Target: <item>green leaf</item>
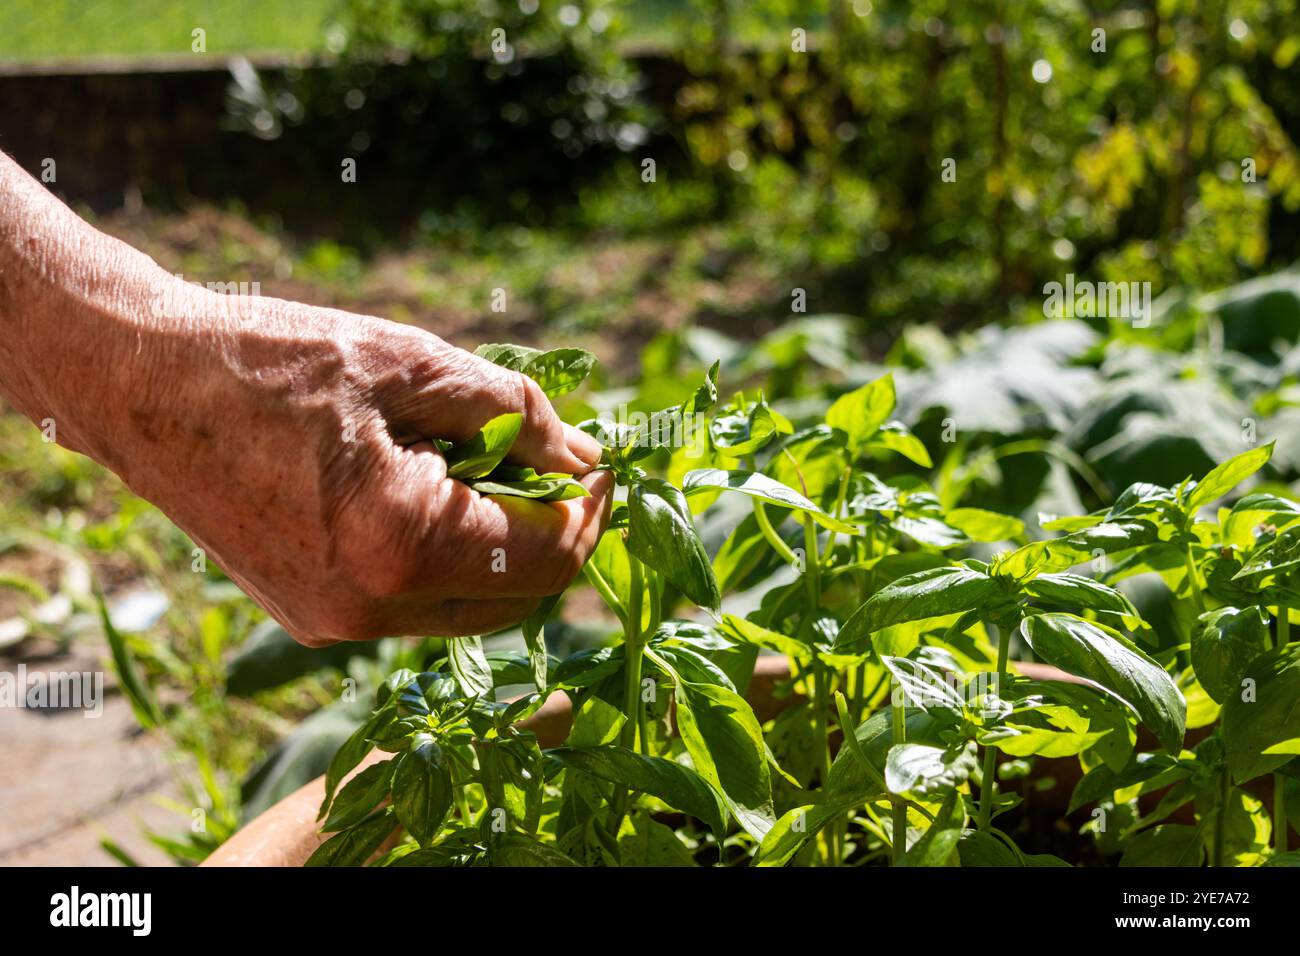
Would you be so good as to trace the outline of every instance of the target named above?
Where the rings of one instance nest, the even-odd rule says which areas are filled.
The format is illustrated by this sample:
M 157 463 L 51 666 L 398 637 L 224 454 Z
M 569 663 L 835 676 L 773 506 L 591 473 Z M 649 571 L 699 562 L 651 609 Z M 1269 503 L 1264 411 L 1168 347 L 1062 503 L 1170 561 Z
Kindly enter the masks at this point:
M 937 867 L 946 865 L 960 841 L 965 823 L 965 811 L 962 796 L 958 790 L 952 789 L 948 793 L 925 833 L 909 847 L 900 862 L 901 867 Z
M 684 494 L 662 479 L 646 479 L 631 486 L 628 502 L 629 521 L 627 547 L 630 552 L 667 578 L 697 605 L 716 612 L 720 609 L 721 597 L 709 558 L 695 528 Z
M 510 832 L 501 835 L 493 846 L 491 853 L 492 865 L 503 867 L 575 867 L 579 864 L 555 847 L 518 832 Z
M 305 867 L 362 867 L 379 848 L 395 828 L 394 810 L 387 807 L 353 827 L 337 834 L 320 845 L 305 863 Z
M 564 747 L 547 750 L 547 754 L 569 767 L 606 781 L 657 797 L 665 803 L 702 821 L 721 839 L 726 831 L 727 806 L 706 780 L 693 770 L 667 759 L 643 755 L 616 745 L 584 748 Z
M 717 415 L 709 424 L 710 436 L 715 447 L 731 457 L 738 458 L 753 454 L 762 448 L 779 433 L 788 429 L 784 420 L 779 418 L 763 401 L 741 408 L 732 408 Z
M 1083 731 L 1061 730 L 1008 723 L 1004 723 L 996 728 L 979 734 L 977 739 L 982 746 L 995 746 L 1005 753 L 1016 757 L 1037 756 L 1051 758 L 1075 756 L 1094 746 L 1109 730 L 1087 732 Z
M 495 364 L 521 373 L 532 359 L 544 353 L 538 349 L 519 345 L 499 343 L 482 344 L 473 353 Z
M 1009 577 L 1019 581 L 1036 574 L 1065 571 L 1092 557 L 1090 549 L 1069 538 L 1059 538 L 1043 541 L 1033 542 L 1015 550 L 995 555 L 990 572 L 994 575 Z
M 1026 594 L 1056 604 L 1114 612 L 1140 621 L 1140 614 L 1127 597 L 1120 592 L 1091 578 L 1068 573 L 1040 574 L 1026 583 L 1023 588 Z
M 1119 863 L 1120 867 L 1200 867 L 1204 856 L 1204 846 L 1200 829 L 1192 826 L 1168 824 L 1154 827 L 1139 834 L 1130 841 Z
M 487 478 L 467 479 L 469 486 L 482 495 L 505 495 L 543 501 L 560 501 L 590 496 L 590 492 L 573 476 L 559 472 L 539 474 L 532 468 L 503 465 L 498 465 Z
M 718 397 L 717 382 L 720 365 L 720 361 L 715 361 L 708 370 L 702 383 L 682 407 L 682 415 L 687 418 L 703 413 L 711 409 L 716 402 Z
M 1046 613 L 1027 616 L 1021 626 L 1022 634 L 1035 653 L 1045 661 L 1075 675 L 1092 681 L 1124 703 L 1154 732 L 1164 748 L 1172 753 L 1178 753 L 1182 746 L 1186 716 L 1186 702 L 1170 675 L 1153 660 L 1115 632 L 1070 614 Z
M 1000 839 L 987 831 L 970 831 L 963 834 L 957 847 L 962 868 L 989 867 L 1007 868 L 1024 866 L 1022 859 Z
M 882 424 L 875 435 L 864 447 L 868 449 L 885 449 L 897 452 L 916 464 L 926 468 L 933 467 L 933 462 L 924 444 L 908 429 L 901 422 L 889 421 Z
M 544 690 L 547 684 L 548 656 L 543 632 L 545 622 L 559 602 L 562 595 L 556 594 L 544 598 L 537 609 L 523 622 L 521 627 L 531 667 L 533 682 L 539 691 Z
M 1104 764 L 1099 764 L 1088 771 L 1079 781 L 1072 795 L 1067 811 L 1071 814 L 1084 805 L 1111 797 L 1119 790 L 1132 787 L 1141 787 L 1140 793 L 1153 792 L 1187 777 L 1189 772 L 1180 766 L 1169 755 L 1157 753 L 1141 753 L 1136 755 L 1132 763 L 1118 772 Z
M 1000 591 L 998 583 L 987 575 L 964 567 L 941 567 L 914 573 L 892 582 L 879 590 L 848 619 L 840 630 L 835 642 L 836 651 L 850 652 L 867 648 L 871 634 L 883 628 L 906 622 L 957 613 L 983 605 Z
M 1240 684 L 1226 697 L 1222 715 L 1222 733 L 1229 767 L 1236 782 L 1242 783 L 1286 765 L 1300 750 L 1300 643 L 1292 643 L 1258 656 L 1243 672 Z
M 848 435 L 851 446 L 856 448 L 873 436 L 879 427 L 888 419 L 896 404 L 896 396 L 892 373 L 888 373 L 882 377 L 840 397 L 831 405 L 826 414 L 826 423 Z
M 1197 680 L 1211 699 L 1221 704 L 1242 691 L 1241 680 L 1251 662 L 1269 648 L 1269 625 L 1258 606 L 1243 609 L 1224 607 L 1201 615 L 1191 637 L 1190 658 Z
M 523 417 L 522 413 L 508 413 L 490 419 L 473 438 L 449 449 L 444 454 L 447 464 L 447 474 L 449 478 L 462 479 L 481 478 L 487 476 L 507 455 L 522 427 Z
M 964 709 L 964 700 L 960 692 L 948 682 L 942 672 L 922 662 L 881 654 L 879 658 L 903 692 L 905 705 L 927 712 L 946 711 L 961 717 Z
M 723 630 L 738 640 L 787 655 L 798 661 L 809 661 L 812 656 L 812 648 L 798 640 L 773 631 L 732 614 L 724 614 L 722 620 Z
M 395 707 L 388 706 L 372 714 L 345 742 L 334 755 L 330 762 L 325 777 L 325 797 L 320 810 L 320 816 L 324 816 L 330 806 L 336 789 L 344 776 L 357 766 L 374 747 L 370 740 L 379 730 L 391 723 L 396 714 Z
M 754 858 L 755 865 L 762 867 L 777 867 L 785 865 L 803 846 L 832 820 L 853 808 L 854 804 L 847 802 L 841 805 L 808 805 L 796 807 L 784 814 L 771 827 L 761 841 Z
M 1261 468 L 1270 459 L 1275 442 L 1270 443 L 1241 453 L 1216 466 L 1199 481 L 1187 499 L 1187 510 L 1193 514 L 1201 507 L 1222 497 Z
M 691 470 L 684 477 L 682 491 L 688 498 L 706 491 L 736 491 L 767 502 L 807 513 L 820 525 L 843 534 L 859 534 L 857 528 L 830 515 L 817 505 L 799 493 L 778 481 L 760 473 L 738 470 L 729 471 L 715 468 Z
M 978 508 L 954 508 L 944 514 L 944 519 L 947 524 L 960 530 L 972 541 L 989 543 L 1012 540 L 1021 536 L 1024 532 L 1024 522 L 1016 517 Z
M 393 807 L 398 820 L 411 836 L 424 847 L 428 847 L 441 830 L 451 808 L 454 794 L 451 771 L 442 747 L 428 734 L 420 734 L 413 739 L 411 748 L 398 759 L 392 783 Z
M 890 748 L 885 769 L 885 778 L 890 793 L 923 797 L 948 790 L 965 782 L 979 766 L 973 741 L 963 741 L 957 745 L 943 748 L 916 743 L 898 744 Z
M 889 709 L 882 709 L 862 723 L 853 733 L 861 747 L 845 746 L 836 756 L 832 764 L 829 785 L 826 789 L 828 802 L 847 802 L 853 805 L 859 805 L 882 793 L 883 772 L 873 773 L 867 770 L 861 757 L 874 768 L 883 768 L 893 741 L 891 718 Z M 952 722 L 946 715 L 932 715 L 923 711 L 908 709 L 906 713 L 905 741 L 942 746 L 947 742 L 940 736 L 951 730 Z
M 140 676 L 134 656 L 126 639 L 113 624 L 103 595 L 96 584 L 93 590 L 99 616 L 122 691 L 126 696 L 138 723 L 146 729 L 158 726 L 162 721 L 162 712 L 152 691 Z
M 521 371 L 537 382 L 548 398 L 553 399 L 573 391 L 583 383 L 597 363 L 594 353 L 578 348 L 561 348 L 551 350 L 531 358 Z
M 691 683 L 682 679 L 669 661 L 648 647 L 645 654 L 670 675 L 675 682 L 674 699 L 679 732 L 697 772 L 718 791 L 742 828 L 760 841 L 775 822 L 768 760 L 761 728 L 750 706 L 738 694 L 724 687 Z
M 643 813 L 633 813 L 626 817 L 618 839 L 619 856 L 623 866 L 646 867 L 692 867 L 696 865 L 690 850 L 670 827 L 656 821 Z
M 486 697 L 492 694 L 494 683 L 491 668 L 484 654 L 480 637 L 476 636 L 448 639 L 447 644 L 449 666 L 464 695 L 472 697 Z
M 359 822 L 371 813 L 388 795 L 394 767 L 391 759 L 367 767 L 349 780 L 332 803 L 329 816 L 320 829 L 327 832 L 342 830 Z

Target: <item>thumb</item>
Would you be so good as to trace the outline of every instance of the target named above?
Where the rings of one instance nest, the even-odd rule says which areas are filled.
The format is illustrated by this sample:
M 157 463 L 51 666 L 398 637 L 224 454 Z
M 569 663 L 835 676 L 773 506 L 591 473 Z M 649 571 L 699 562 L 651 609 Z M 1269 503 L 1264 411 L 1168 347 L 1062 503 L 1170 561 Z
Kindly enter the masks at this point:
M 520 413 L 524 420 L 508 458 L 511 462 L 541 471 L 584 475 L 600 461 L 601 445 L 589 436 L 566 427 L 537 383 L 523 374 L 503 368 L 430 335 L 431 345 L 381 397 L 382 409 L 395 440 L 405 445 L 432 438 L 461 442 L 474 436 L 488 420 L 503 414 Z

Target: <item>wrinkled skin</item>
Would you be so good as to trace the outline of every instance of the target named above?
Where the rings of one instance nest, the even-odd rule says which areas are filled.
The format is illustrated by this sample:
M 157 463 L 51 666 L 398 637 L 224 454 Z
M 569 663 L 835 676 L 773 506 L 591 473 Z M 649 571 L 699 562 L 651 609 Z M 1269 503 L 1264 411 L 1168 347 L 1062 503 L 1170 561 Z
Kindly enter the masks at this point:
M 256 296 L 221 295 L 166 274 L 149 258 L 93 230 L 0 153 L 0 393 L 63 446 L 88 455 L 116 472 L 136 493 L 157 505 L 215 562 L 299 641 L 311 645 L 407 634 L 459 635 L 480 633 L 518 621 L 576 577 L 607 522 L 613 482 L 608 472 L 592 472 L 601 452 L 596 441 L 563 424 L 533 381 L 493 365 L 422 330 L 373 318 Z M 521 465 L 579 475 L 592 496 L 554 503 L 482 496 L 447 476 L 445 462 L 429 439 L 466 440 L 493 415 L 521 411 L 525 423 L 509 459 Z

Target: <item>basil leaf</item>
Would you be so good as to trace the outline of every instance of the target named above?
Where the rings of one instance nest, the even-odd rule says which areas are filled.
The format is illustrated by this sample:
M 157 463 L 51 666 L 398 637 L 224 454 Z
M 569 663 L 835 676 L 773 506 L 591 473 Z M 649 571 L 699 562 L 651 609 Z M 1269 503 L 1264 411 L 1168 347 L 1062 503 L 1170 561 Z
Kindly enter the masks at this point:
M 1024 587 L 1025 594 L 1061 605 L 1070 605 L 1097 610 L 1109 611 L 1140 620 L 1140 614 L 1127 597 L 1120 592 L 1091 578 L 1069 573 L 1040 574 L 1026 583 Z
M 955 508 L 944 513 L 944 521 L 949 525 L 958 529 L 972 541 L 987 543 L 1013 540 L 1024 534 L 1024 522 L 1016 517 L 976 508 Z
M 546 751 L 547 755 L 557 759 L 566 766 L 609 782 L 652 795 L 669 805 L 702 821 L 721 839 L 726 831 L 727 806 L 704 778 L 697 772 L 668 759 L 646 756 L 615 745 L 584 748 L 562 747 Z
M 871 634 L 891 625 L 961 612 L 984 604 L 1001 591 L 997 581 L 985 574 L 963 567 L 940 567 L 905 576 L 883 587 L 853 613 L 841 628 L 835 640 L 835 651 L 850 652 L 867 649 Z
M 1225 607 L 1201 615 L 1191 637 L 1190 658 L 1197 681 L 1215 703 L 1223 704 L 1242 691 L 1241 679 L 1253 660 L 1269 648 L 1269 626 L 1259 606 L 1244 608 Z
M 305 867 L 363 867 L 395 829 L 394 809 L 387 807 L 357 825 L 337 834 L 320 845 L 305 863 Z
M 875 435 L 865 445 L 866 450 L 887 449 L 898 453 L 913 462 L 925 468 L 933 468 L 933 462 L 924 444 L 908 429 L 901 422 L 887 421 L 881 425 Z
M 480 478 L 488 475 L 507 455 L 522 427 L 523 417 L 522 413 L 507 413 L 489 420 L 473 438 L 449 449 L 444 454 L 447 464 L 447 476 L 456 479 Z
M 896 404 L 896 396 L 892 372 L 878 379 L 840 397 L 831 405 L 826 414 L 826 423 L 848 435 L 851 447 L 856 448 L 869 439 L 888 418 Z
M 624 866 L 655 867 L 692 867 L 696 865 L 690 849 L 685 845 L 672 828 L 654 820 L 644 813 L 635 813 L 628 816 L 626 826 L 631 832 L 622 831 L 618 839 L 618 851 Z
M 732 408 L 717 415 L 709 424 L 709 432 L 714 446 L 730 457 L 739 458 L 753 454 L 761 449 L 785 428 L 785 422 L 777 418 L 774 412 L 762 401 L 743 408 Z
M 590 496 L 590 492 L 573 476 L 561 473 L 539 474 L 531 468 L 517 469 L 505 469 L 499 466 L 489 477 L 469 480 L 468 484 L 481 495 L 503 495 L 527 498 L 542 501 L 561 501 Z
M 342 830 L 359 822 L 369 814 L 388 796 L 393 770 L 392 759 L 369 766 L 351 778 L 331 804 L 329 817 L 320 829 L 327 832 Z
M 1022 634 L 1035 653 L 1045 661 L 1095 683 L 1124 703 L 1152 730 L 1167 751 L 1177 754 L 1181 748 L 1185 729 L 1186 703 L 1175 682 L 1163 668 L 1121 636 L 1096 624 L 1070 614 L 1046 613 L 1027 616 L 1021 626 Z
M 740 470 L 729 471 L 716 468 L 706 468 L 687 472 L 682 483 L 682 491 L 688 498 L 706 491 L 736 491 L 767 502 L 807 513 L 820 525 L 843 534 L 859 534 L 857 528 L 832 516 L 801 494 L 778 481 L 760 473 Z
M 1222 497 L 1269 462 L 1275 442 L 1270 443 L 1241 453 L 1216 466 L 1196 484 L 1187 500 L 1187 511 L 1194 514 L 1201 507 Z
M 812 656 L 812 648 L 798 640 L 773 631 L 732 614 L 723 614 L 722 625 L 725 632 L 741 641 L 784 654 L 798 661 L 809 661 Z
M 396 717 L 396 709 L 392 706 L 386 706 L 371 715 L 344 743 L 334 755 L 327 769 L 325 780 L 325 797 L 320 810 L 319 817 L 324 817 L 332 801 L 336 789 L 344 776 L 358 765 L 375 746 L 369 740 L 391 722 Z
M 923 797 L 953 788 L 966 781 L 979 766 L 973 741 L 964 741 L 955 746 L 941 748 L 918 743 L 901 743 L 890 748 L 884 774 L 890 793 Z
M 1225 700 L 1222 717 L 1222 732 L 1229 769 L 1239 784 L 1284 766 L 1300 753 L 1300 643 L 1293 643 L 1258 656 L 1244 671 L 1241 682 Z
M 629 524 L 626 549 L 662 574 L 698 605 L 716 613 L 720 607 L 721 597 L 709 558 L 695 528 L 684 494 L 662 479 L 647 479 L 632 486 L 628 501 Z
M 424 847 L 428 846 L 440 832 L 451 808 L 453 800 L 453 783 L 450 768 L 441 746 L 429 734 L 420 734 L 413 739 L 411 748 L 398 759 L 392 782 L 393 807 L 398 820 L 411 836 Z
M 551 350 L 531 358 L 521 371 L 535 381 L 549 398 L 553 399 L 573 391 L 583 383 L 596 364 L 596 356 L 589 351 L 578 348 L 562 348 Z
M 447 643 L 450 669 L 465 696 L 476 697 L 488 697 L 493 693 L 494 684 L 491 668 L 484 654 L 480 636 L 468 636 L 450 639 Z
M 547 685 L 548 655 L 543 634 L 545 622 L 559 602 L 562 595 L 556 594 L 544 598 L 537 609 L 522 623 L 522 631 L 530 662 L 533 682 L 539 691 L 543 691 Z
M 555 847 L 538 841 L 522 833 L 510 832 L 501 835 L 492 847 L 491 854 L 492 865 L 506 867 L 575 867 L 579 864 Z
M 723 687 L 689 683 L 681 678 L 669 662 L 650 647 L 645 654 L 673 678 L 677 722 L 682 741 L 691 757 L 697 773 L 712 785 L 722 797 L 742 828 L 760 841 L 775 822 L 767 753 L 760 725 L 748 703 L 735 692 Z
M 948 793 L 925 833 L 908 849 L 900 862 L 901 867 L 937 867 L 946 865 L 961 838 L 966 818 L 962 796 L 955 788 Z
M 761 841 L 754 858 L 754 865 L 762 867 L 784 866 L 812 838 L 832 820 L 854 808 L 855 804 L 846 802 L 838 805 L 809 805 L 797 807 L 789 811 L 773 824 Z
M 903 704 L 929 713 L 935 710 L 949 712 L 960 717 L 964 709 L 964 700 L 961 693 L 946 680 L 942 672 L 922 662 L 881 654 L 879 658 L 904 694 Z
M 534 348 L 511 344 L 493 343 L 480 345 L 473 353 L 495 364 L 521 373 L 532 359 L 542 354 L 541 350 Z
M 1128 844 L 1118 866 L 1123 867 L 1199 867 L 1203 860 L 1205 850 L 1201 832 L 1198 827 L 1183 825 L 1168 824 L 1154 827 L 1135 836 Z
M 1034 542 L 1009 552 L 1004 552 L 995 556 L 991 569 L 992 574 L 1011 578 L 1020 581 L 1037 574 L 1064 571 L 1092 558 L 1091 550 L 1071 537 Z
M 1129 766 L 1117 772 L 1103 764 L 1096 765 L 1080 779 L 1073 792 L 1067 811 L 1070 815 L 1084 805 L 1110 797 L 1118 790 L 1135 786 L 1141 786 L 1140 794 L 1161 789 L 1187 776 L 1189 772 L 1177 764 L 1167 754 L 1138 754 Z

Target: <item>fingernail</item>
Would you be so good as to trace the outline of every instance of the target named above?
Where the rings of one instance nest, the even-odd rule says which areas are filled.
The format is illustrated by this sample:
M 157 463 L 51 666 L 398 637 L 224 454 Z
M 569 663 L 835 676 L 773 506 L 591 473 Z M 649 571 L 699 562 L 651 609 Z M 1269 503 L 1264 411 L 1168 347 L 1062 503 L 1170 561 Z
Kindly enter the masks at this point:
M 569 450 L 590 467 L 594 467 L 600 463 L 603 449 L 599 442 L 591 436 L 574 428 L 569 427 L 567 436 Z

